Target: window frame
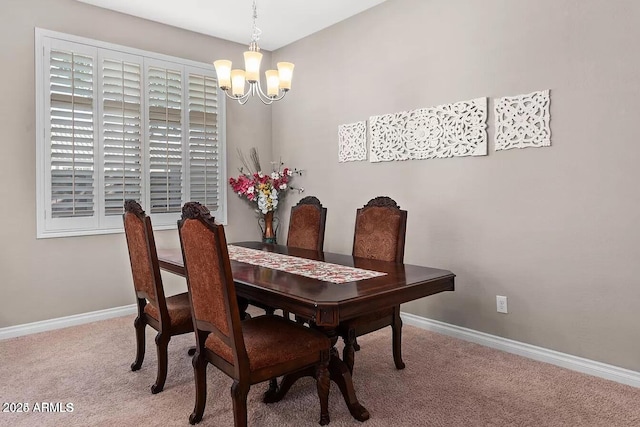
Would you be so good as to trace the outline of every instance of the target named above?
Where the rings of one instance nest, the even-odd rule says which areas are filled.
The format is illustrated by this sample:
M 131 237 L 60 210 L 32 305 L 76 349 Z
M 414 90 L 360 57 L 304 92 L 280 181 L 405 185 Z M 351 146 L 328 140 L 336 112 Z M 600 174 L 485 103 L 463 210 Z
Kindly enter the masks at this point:
M 189 125 L 188 121 L 189 79 L 191 74 L 200 74 L 217 80 L 214 67 L 209 64 L 67 34 L 35 27 L 36 147 L 36 192 L 37 238 L 49 238 L 120 233 L 124 231 L 120 215 L 105 215 L 104 208 L 104 175 L 104 138 L 101 134 L 103 102 L 100 90 L 102 60 L 106 58 L 101 49 L 111 50 L 114 54 L 108 58 L 125 60 L 134 56 L 139 59 L 142 95 L 141 100 L 141 157 L 142 179 L 141 184 L 142 200 L 139 200 L 153 221 L 155 230 L 176 229 L 180 213 L 151 214 L 149 204 L 149 138 L 147 69 L 150 65 L 173 66 L 181 71 L 182 96 L 181 109 L 182 130 L 181 134 L 182 154 L 182 203 L 189 200 L 190 188 Z M 49 113 L 50 91 L 44 86 L 49 74 L 46 53 L 54 46 L 63 46 L 69 43 L 84 45 L 89 53 L 93 50 L 94 66 L 94 107 L 94 140 L 94 213 L 92 217 L 51 218 L 51 147 Z M 226 100 L 223 92 L 217 86 L 217 141 L 219 152 L 218 210 L 211 212 L 218 223 L 227 224 L 226 117 Z

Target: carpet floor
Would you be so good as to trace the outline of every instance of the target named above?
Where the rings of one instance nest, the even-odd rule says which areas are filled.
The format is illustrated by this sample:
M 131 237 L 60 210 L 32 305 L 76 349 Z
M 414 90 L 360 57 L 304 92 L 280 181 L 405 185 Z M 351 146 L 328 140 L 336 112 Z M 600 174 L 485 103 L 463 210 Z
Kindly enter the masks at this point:
M 395 369 L 392 358 L 390 328 L 359 338 L 362 350 L 356 353 L 354 382 L 359 401 L 370 411 L 371 419 L 361 424 L 351 418 L 337 387 L 332 382 L 329 405 L 332 426 L 560 426 L 640 426 L 640 389 L 579 373 L 406 325 L 403 329 L 403 357 L 407 367 L 402 372 Z M 141 370 L 132 373 L 129 367 L 135 356 L 133 315 L 114 319 L 0 341 L 0 396 L 3 406 L 0 416 L 0 426 L 187 426 L 194 402 L 193 370 L 187 350 L 195 342 L 192 334 L 174 337 L 169 346 L 169 371 L 164 391 L 156 395 L 149 393 L 156 374 L 155 331 L 147 328 L 147 355 Z M 314 382 L 310 377 L 297 382 L 283 401 L 268 405 L 260 402 L 267 383 L 252 386 L 248 400 L 249 426 L 318 426 L 319 405 Z M 202 426 L 233 426 L 233 420 L 229 378 L 210 366 L 208 370 L 208 397 Z M 28 413 L 4 412 L 17 407 L 10 402 L 29 404 Z M 71 403 L 74 411 L 54 412 L 42 409 L 58 405 L 67 409 Z

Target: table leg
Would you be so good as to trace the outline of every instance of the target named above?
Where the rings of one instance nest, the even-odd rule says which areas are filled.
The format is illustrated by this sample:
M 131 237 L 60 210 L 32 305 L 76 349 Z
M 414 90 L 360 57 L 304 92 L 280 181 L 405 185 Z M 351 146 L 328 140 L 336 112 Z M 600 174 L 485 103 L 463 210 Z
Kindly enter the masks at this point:
M 337 350 L 334 346 L 331 351 L 331 359 L 329 365 L 330 379 L 336 383 L 342 394 L 346 404 L 352 416 L 359 421 L 366 421 L 370 416 L 369 411 L 359 403 L 356 397 L 351 375 L 347 365 L 339 358 Z M 280 401 L 286 394 L 294 383 L 299 379 L 306 376 L 310 376 L 315 377 L 315 368 L 309 368 L 284 376 L 277 389 L 271 381 L 270 386 L 263 396 L 263 402 L 268 403 L 272 403 Z
M 330 377 L 338 386 L 343 396 L 351 415 L 358 421 L 365 421 L 369 419 L 370 415 L 367 409 L 362 406 L 358 401 L 356 396 L 350 371 L 347 366 L 338 356 L 338 353 L 334 346 L 332 350 L 331 358 L 329 367 Z

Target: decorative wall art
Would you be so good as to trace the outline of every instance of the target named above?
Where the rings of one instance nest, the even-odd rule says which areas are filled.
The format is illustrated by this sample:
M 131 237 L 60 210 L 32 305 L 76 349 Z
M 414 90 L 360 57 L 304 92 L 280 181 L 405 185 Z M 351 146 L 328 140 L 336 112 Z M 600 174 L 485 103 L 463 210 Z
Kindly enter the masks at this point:
M 495 142 L 495 151 L 504 150 L 515 148 L 542 147 L 551 146 L 550 131 L 550 116 L 549 107 L 550 101 L 549 90 L 545 90 L 517 96 L 499 98 L 495 99 L 494 105 L 496 121 Z
M 400 160 L 442 158 L 462 156 L 478 156 L 487 154 L 487 135 L 486 131 L 487 105 L 487 98 L 476 99 L 398 113 L 369 117 L 371 135 L 370 146 L 370 162 Z
M 357 123 L 346 124 L 338 126 L 339 162 L 358 161 L 366 160 L 367 155 L 366 142 L 366 136 L 367 130 L 366 125 L 366 121 L 355 122 Z

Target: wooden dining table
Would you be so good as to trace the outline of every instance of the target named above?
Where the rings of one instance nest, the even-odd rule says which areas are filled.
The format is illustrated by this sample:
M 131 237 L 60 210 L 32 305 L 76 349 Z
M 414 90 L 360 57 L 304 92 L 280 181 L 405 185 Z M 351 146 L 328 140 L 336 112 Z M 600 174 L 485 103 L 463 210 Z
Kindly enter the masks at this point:
M 341 322 L 373 312 L 445 291 L 453 291 L 455 274 L 447 270 L 401 263 L 386 262 L 327 252 L 319 252 L 260 242 L 241 242 L 229 244 L 230 248 L 234 246 L 311 260 L 317 268 L 320 261 L 322 270 L 331 271 L 333 265 L 338 271 L 341 266 L 381 273 L 373 277 L 337 283 L 332 279 L 323 280 L 286 271 L 275 265 L 266 266 L 231 260 L 231 265 L 237 296 L 258 304 L 291 313 L 310 321 L 310 325 L 321 330 L 331 339 L 333 346 L 329 368 L 331 380 L 337 384 L 353 417 L 361 422 L 367 420 L 371 414 L 357 399 L 350 371 L 345 363 L 341 360 L 335 347 L 338 337 L 338 327 Z M 160 268 L 179 275 L 186 276 L 182 255 L 179 249 L 157 249 Z M 265 401 L 272 402 L 282 399 L 292 384 L 302 375 L 315 375 L 311 371 L 284 378 L 277 389 L 270 389 L 265 395 Z

